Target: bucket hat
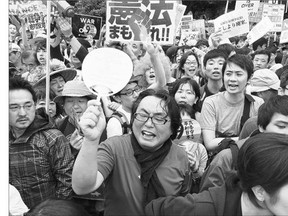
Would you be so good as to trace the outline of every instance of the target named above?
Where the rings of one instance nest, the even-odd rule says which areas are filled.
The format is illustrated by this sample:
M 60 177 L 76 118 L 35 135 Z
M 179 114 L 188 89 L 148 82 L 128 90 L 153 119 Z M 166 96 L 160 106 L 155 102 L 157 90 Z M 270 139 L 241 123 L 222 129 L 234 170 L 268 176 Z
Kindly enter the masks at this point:
M 66 82 L 71 80 L 75 78 L 77 74 L 77 71 L 74 69 L 70 68 L 66 68 L 64 64 L 65 63 L 60 64 L 57 62 L 61 62 L 54 59 L 53 59 L 50 66 L 50 73 L 49 75 L 50 77 L 57 74 L 61 75 L 65 81 Z M 46 81 L 46 74 L 42 74 L 42 75 L 38 80 L 33 86 L 34 87 L 38 86 L 45 85 Z
M 92 94 L 83 81 L 77 80 L 72 80 L 65 83 L 61 96 L 57 96 L 55 97 L 54 102 L 58 103 L 63 104 L 64 102 L 65 97 L 87 97 L 90 99 L 94 99 L 97 97 L 93 94 Z
M 280 81 L 277 75 L 272 71 L 268 69 L 260 69 L 255 71 L 250 81 L 249 89 L 251 93 L 254 92 L 260 92 L 265 91 L 271 89 L 278 90 L 280 86 Z

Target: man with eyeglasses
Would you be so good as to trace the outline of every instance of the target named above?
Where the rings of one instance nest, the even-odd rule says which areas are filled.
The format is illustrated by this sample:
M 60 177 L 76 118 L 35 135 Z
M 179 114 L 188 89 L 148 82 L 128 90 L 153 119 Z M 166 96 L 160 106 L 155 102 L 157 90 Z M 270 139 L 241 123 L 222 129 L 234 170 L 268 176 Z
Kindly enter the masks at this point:
M 122 135 L 126 133 L 130 133 L 131 131 L 129 126 L 130 124 L 132 106 L 133 104 L 136 100 L 139 94 L 142 90 L 142 87 L 138 85 L 138 83 L 141 78 L 141 76 L 135 76 L 133 75 L 126 86 L 119 92 L 116 94 L 114 96 L 115 101 L 119 103 L 120 105 L 110 118 L 107 123 L 107 138 L 118 135 Z
M 20 193 L 23 200 L 29 209 L 48 198 L 55 197 L 63 199 L 70 199 L 72 191 L 71 182 L 71 176 L 74 159 L 71 153 L 69 142 L 63 134 L 53 126 L 43 108 L 36 114 L 36 94 L 29 82 L 19 78 L 11 78 L 9 81 L 9 125 L 10 129 L 9 134 L 9 183 L 15 187 Z
M 144 215 L 144 206 L 153 199 L 169 195 L 181 196 L 187 194 L 190 189 L 190 169 L 187 155 L 184 149 L 177 146 L 171 141 L 177 136 L 177 132 L 181 124 L 181 119 L 179 110 L 176 102 L 165 90 L 158 90 L 148 89 L 140 93 L 132 108 L 131 117 L 132 133 L 120 136 L 115 136 L 110 138 L 99 144 L 100 137 L 105 127 L 105 116 L 101 107 L 100 103 L 94 100 L 89 101 L 87 109 L 81 118 L 79 123 L 84 135 L 84 140 L 80 151 L 73 167 L 72 180 L 72 186 L 75 193 L 80 194 L 86 194 L 95 190 L 105 181 L 105 215 Z

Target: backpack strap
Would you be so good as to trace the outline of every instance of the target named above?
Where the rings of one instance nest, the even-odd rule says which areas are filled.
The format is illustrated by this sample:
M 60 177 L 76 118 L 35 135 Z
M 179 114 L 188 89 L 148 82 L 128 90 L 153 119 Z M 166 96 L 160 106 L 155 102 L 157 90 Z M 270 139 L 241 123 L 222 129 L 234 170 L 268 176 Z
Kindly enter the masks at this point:
M 247 94 L 245 94 L 244 105 L 243 114 L 241 118 L 240 125 L 240 130 L 241 130 L 244 124 L 247 120 L 249 118 L 250 110 L 250 106 L 252 102 L 255 102 L 255 100 L 251 95 Z
M 120 123 L 122 127 L 122 133 L 124 134 L 128 134 L 128 133 L 130 130 L 130 125 L 128 124 L 128 120 L 126 116 L 121 112 L 119 111 L 115 111 L 111 116 L 111 118 L 114 117 L 119 120 Z

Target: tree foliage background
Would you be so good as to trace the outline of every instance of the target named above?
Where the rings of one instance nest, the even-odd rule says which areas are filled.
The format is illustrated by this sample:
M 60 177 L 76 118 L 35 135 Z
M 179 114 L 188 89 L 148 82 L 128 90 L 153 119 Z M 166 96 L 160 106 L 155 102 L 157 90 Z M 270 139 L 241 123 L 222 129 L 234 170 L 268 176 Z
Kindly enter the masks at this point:
M 106 19 L 106 1 L 104 0 L 67 0 L 67 2 L 75 8 L 75 12 L 79 14 L 84 14 L 88 15 L 101 16 L 103 21 L 104 23 Z

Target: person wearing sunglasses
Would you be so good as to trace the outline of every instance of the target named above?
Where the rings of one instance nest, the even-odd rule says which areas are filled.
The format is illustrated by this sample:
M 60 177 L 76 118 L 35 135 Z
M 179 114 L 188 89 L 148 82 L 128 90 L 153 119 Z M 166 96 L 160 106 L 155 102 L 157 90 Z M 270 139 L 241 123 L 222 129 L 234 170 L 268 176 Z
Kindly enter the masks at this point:
M 167 91 L 163 90 L 158 90 L 148 89 L 141 92 L 133 105 L 131 113 L 131 125 L 132 133 L 119 136 L 112 137 L 99 144 L 100 136 L 106 126 L 105 116 L 99 102 L 92 100 L 88 102 L 88 107 L 81 118 L 79 123 L 84 135 L 84 141 L 74 165 L 72 177 L 73 190 L 78 194 L 85 194 L 95 190 L 105 181 L 105 208 L 104 215 L 144 215 L 144 208 L 147 203 L 156 198 L 171 195 L 178 196 L 182 196 L 188 193 L 190 189 L 191 172 L 189 166 L 188 157 L 184 149 L 171 142 L 176 136 L 181 123 L 180 113 L 175 99 L 169 95 Z

